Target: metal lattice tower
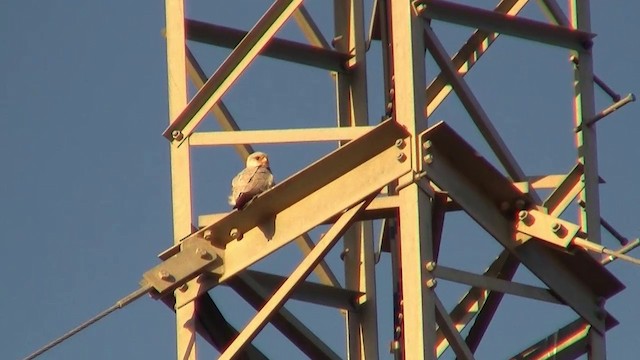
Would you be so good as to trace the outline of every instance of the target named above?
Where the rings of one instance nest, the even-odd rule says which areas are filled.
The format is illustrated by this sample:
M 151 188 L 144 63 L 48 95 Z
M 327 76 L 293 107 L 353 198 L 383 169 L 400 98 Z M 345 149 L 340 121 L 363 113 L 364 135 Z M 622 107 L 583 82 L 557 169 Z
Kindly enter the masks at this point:
M 436 359 L 450 346 L 458 358 L 471 360 L 506 293 L 564 306 L 578 318 L 550 335 L 552 343 L 543 340 L 513 356 L 518 359 L 575 358 L 587 353 L 590 359 L 606 358 L 605 332 L 617 322 L 604 309 L 605 302 L 624 287 L 604 266 L 611 258 L 600 259 L 592 254 L 601 251 L 601 225 L 616 233 L 600 216 L 596 129 L 592 124 L 634 99 L 615 94 L 593 72 L 589 1 L 572 1 L 568 15 L 552 0 L 538 1 L 551 21 L 536 21 L 517 16 L 528 1 L 502 0 L 492 11 L 439 0 L 375 1 L 371 28 L 365 29 L 365 4 L 358 0 L 326 2 L 333 7 L 334 41 L 327 41 L 301 0 L 277 0 L 248 32 L 186 18 L 183 0 L 166 0 L 166 26 L 170 124 L 164 134 L 171 143 L 171 158 L 175 246 L 160 255 L 163 262 L 145 274 L 145 284 L 176 311 L 177 359 L 196 359 L 197 333 L 221 352 L 221 360 L 244 354 L 248 358 L 266 358 L 251 341 L 269 321 L 310 358 L 379 359 L 379 332 L 393 333 L 392 351 L 396 359 Z M 576 160 L 564 175 L 551 174 L 535 179 L 525 174 L 464 78 L 501 34 L 567 49 L 573 62 Z M 337 105 L 337 127 L 299 129 L 242 131 L 223 102 L 226 92 L 259 55 L 330 71 L 335 82 Z M 250 144 L 278 144 L 293 140 L 299 142 L 338 141 L 338 148 L 263 194 L 242 211 L 196 217 L 193 212 L 191 147 L 232 145 L 244 159 L 254 150 Z M 462 210 L 499 243 L 502 250 L 482 275 L 442 265 L 438 262 L 446 214 Z M 347 354 L 338 354 L 282 305 L 291 298 L 341 309 L 345 313 Z M 498 164 L 492 164 L 450 126 L 448 118 L 436 123 L 429 118 L 449 95 L 456 96 L 483 137 Z M 225 283 L 259 310 L 243 329 L 233 329 L 206 291 Z M 298 244 L 305 256 L 289 277 L 247 269 L 292 241 Z M 380 42 L 382 66 L 368 72 L 383 73 L 385 101 L 382 114 L 370 114 L 367 75 L 370 42 Z M 450 57 L 430 22 L 453 23 L 477 29 L 455 55 Z M 380 225 L 381 248 L 392 260 L 393 294 L 376 292 L 374 222 Z M 186 40 L 233 49 L 222 65 L 208 78 Z M 436 285 L 438 279 L 466 284 L 470 289 L 456 305 L 442 304 Z M 379 329 L 375 302 L 381 297 L 394 297 L 394 329 Z M 343 269 L 332 269 L 323 259 L 340 238 L 344 240 Z M 275 34 L 288 22 L 296 22 L 308 43 L 279 39 Z M 512 281 L 521 263 L 545 286 L 534 286 Z M 612 106 L 597 114 L 594 96 L 596 84 L 612 97 Z M 201 121 L 211 114 L 225 131 L 196 131 Z M 577 199 L 580 217 L 574 222 L 559 217 Z M 312 241 L 309 232 L 323 223 L 331 227 L 318 241 Z M 432 57 L 438 68 L 425 70 L 425 54 Z M 323 284 L 304 281 L 314 271 Z M 189 101 L 188 81 L 199 90 Z M 637 241 L 624 244 L 622 254 L 638 245 Z M 333 271 L 345 272 L 344 284 L 340 284 Z

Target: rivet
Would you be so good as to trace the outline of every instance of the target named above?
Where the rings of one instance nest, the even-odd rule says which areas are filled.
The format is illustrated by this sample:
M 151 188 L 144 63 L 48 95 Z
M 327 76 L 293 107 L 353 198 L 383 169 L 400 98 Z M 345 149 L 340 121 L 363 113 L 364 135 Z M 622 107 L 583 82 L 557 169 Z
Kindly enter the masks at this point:
M 172 138 L 179 141 L 183 139 L 184 136 L 182 132 L 178 130 L 173 130 L 171 136 L 172 134 Z
M 426 270 L 430 272 L 434 271 L 436 267 L 436 262 L 432 261 L 430 261 L 425 264 L 425 266 Z
M 426 164 L 430 164 L 433 163 L 433 156 L 432 154 L 429 154 L 425 155 L 423 159 Z

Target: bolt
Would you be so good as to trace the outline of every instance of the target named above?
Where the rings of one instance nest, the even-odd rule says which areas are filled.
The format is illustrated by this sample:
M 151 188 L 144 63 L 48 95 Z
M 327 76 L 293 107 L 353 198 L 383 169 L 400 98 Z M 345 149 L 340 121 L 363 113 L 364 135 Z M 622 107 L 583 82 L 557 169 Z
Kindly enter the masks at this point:
M 212 235 L 212 231 L 210 230 L 205 230 L 203 234 L 204 239 L 209 240 L 211 240 Z
M 424 162 L 429 165 L 429 164 L 433 163 L 433 156 L 432 154 L 428 154 L 423 157 Z
M 434 271 L 436 267 L 436 262 L 432 261 L 430 261 L 425 264 L 425 266 L 426 270 L 430 272 Z
M 509 202 L 505 201 L 503 201 L 500 205 L 500 207 L 501 211 L 505 212 L 509 210 L 510 209 L 510 205 Z
M 183 137 L 184 137 L 182 132 L 178 130 L 173 130 L 171 136 L 172 134 L 172 138 L 179 141 L 183 139 Z
M 400 162 L 404 162 L 406 159 L 406 155 L 404 153 L 400 152 L 399 152 L 396 157 L 396 159 Z
M 188 285 L 189 284 L 185 283 L 178 289 L 182 292 L 186 292 L 188 289 Z
M 399 351 L 400 347 L 400 342 L 396 340 L 395 340 L 391 342 L 390 347 L 390 353 L 392 353 L 392 354 L 398 351 Z
M 557 234 L 560 233 L 563 228 L 562 224 L 555 222 L 557 223 L 553 223 L 551 227 L 552 231 Z
M 392 98 L 395 94 L 395 89 L 393 88 L 392 87 L 389 91 L 390 98 L 391 96 Z
M 518 216 L 519 220 L 524 222 L 524 221 L 528 219 L 530 215 L 528 211 L 524 210 L 521 210 L 518 214 Z
M 399 321 L 402 321 L 403 319 L 403 313 L 398 313 L 397 317 Z
M 426 10 L 427 6 L 424 4 L 419 4 L 416 6 L 416 10 L 418 14 L 420 14 Z
M 515 208 L 519 210 L 520 210 L 524 209 L 525 205 L 525 201 L 522 199 L 517 199 L 514 203 Z
M 334 37 L 331 42 L 332 47 L 336 48 L 338 44 L 338 42 L 342 40 L 343 36 L 339 35 L 339 36 Z
M 402 332 L 402 328 L 399 326 L 398 325 L 395 329 L 396 334 L 400 334 Z
M 435 278 L 431 278 L 426 281 L 426 286 L 431 289 L 435 287 L 437 284 L 437 280 Z
M 171 276 L 169 272 L 165 270 L 159 270 L 157 274 L 160 279 L 164 280 L 168 280 Z
M 431 140 L 428 140 L 423 143 L 423 149 L 427 150 L 431 148 L 432 146 L 433 145 Z
M 241 239 L 242 237 L 238 229 L 236 228 L 232 228 L 229 233 L 232 239 Z
M 398 148 L 402 149 L 404 147 L 404 143 L 403 139 L 397 139 L 395 142 L 395 146 Z
M 340 259 L 344 261 L 344 260 L 346 256 L 349 252 L 350 251 L 349 248 L 345 248 L 341 253 L 340 255 Z
M 200 248 L 196 248 L 195 253 L 202 258 L 206 258 L 209 254 L 208 253 L 205 249 Z

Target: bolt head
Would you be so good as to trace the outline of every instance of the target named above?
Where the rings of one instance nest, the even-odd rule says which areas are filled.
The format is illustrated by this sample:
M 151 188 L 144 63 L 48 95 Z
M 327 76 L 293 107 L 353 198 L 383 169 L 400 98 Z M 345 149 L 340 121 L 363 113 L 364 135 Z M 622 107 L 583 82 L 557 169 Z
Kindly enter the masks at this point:
M 563 228 L 562 224 L 556 222 L 552 224 L 551 228 L 554 233 L 559 233 L 562 229 Z
M 195 252 L 196 252 L 196 254 L 202 258 L 204 258 L 208 256 L 209 255 L 207 251 L 206 250 L 201 248 L 197 248 Z
M 432 261 L 430 261 L 425 264 L 425 266 L 426 270 L 430 272 L 434 271 L 436 267 L 436 262 Z
M 432 146 L 433 145 L 431 140 L 428 140 L 423 143 L 423 149 L 427 150 L 431 148 Z
M 400 162 L 404 162 L 406 159 L 406 155 L 404 153 L 400 152 L 399 152 L 396 157 L 396 159 Z
M 234 239 L 239 239 L 240 237 L 240 233 L 238 229 L 236 228 L 232 228 L 229 233 L 230 236 Z
M 172 138 L 179 141 L 183 139 L 184 136 L 182 132 L 178 130 L 173 130 L 171 136 L 172 134 Z
M 518 214 L 518 217 L 520 221 L 525 221 L 529 216 L 529 212 L 525 210 L 520 210 Z
M 159 278 L 160 278 L 164 280 L 168 280 L 170 277 L 171 276 L 169 272 L 165 270 L 159 270 L 157 274 Z
M 402 148 L 404 147 L 404 143 L 403 139 L 397 139 L 395 142 L 395 146 L 398 148 Z
M 430 164 L 434 162 L 433 161 L 434 159 L 432 154 L 428 154 L 426 155 L 425 155 L 423 159 L 426 164 Z
M 188 289 L 188 285 L 189 284 L 185 283 L 183 285 L 179 287 L 179 290 L 182 292 L 186 292 Z
M 203 234 L 204 239 L 209 240 L 211 240 L 212 235 L 212 231 L 210 230 L 205 230 Z
M 426 286 L 431 289 L 437 286 L 437 280 L 435 278 L 431 278 L 426 281 Z

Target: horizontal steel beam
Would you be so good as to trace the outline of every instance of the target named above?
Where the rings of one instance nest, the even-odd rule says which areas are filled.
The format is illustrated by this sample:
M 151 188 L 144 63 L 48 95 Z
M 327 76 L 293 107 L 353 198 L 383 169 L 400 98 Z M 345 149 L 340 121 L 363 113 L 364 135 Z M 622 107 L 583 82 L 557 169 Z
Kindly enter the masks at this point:
M 273 38 L 260 55 L 337 72 L 345 72 L 344 64 L 348 59 L 350 55 L 341 53 L 337 51 L 288 40 L 277 38 Z M 216 46 L 234 49 L 248 33 L 245 31 L 231 28 L 190 19 L 186 19 L 185 23 L 187 39 Z
M 533 286 L 505 280 L 493 277 L 480 275 L 440 265 L 438 265 L 433 272 L 434 276 L 441 279 L 466 284 L 480 288 L 518 296 L 557 304 L 562 302 L 555 297 L 548 289 Z
M 507 15 L 496 12 L 440 0 L 419 0 L 414 2 L 417 11 L 425 18 L 439 20 L 480 29 L 486 31 L 495 32 L 505 35 L 509 35 L 571 49 L 582 51 L 591 48 L 594 34 L 572 29 L 562 26 L 552 25 L 542 22 Z
M 356 311 L 355 303 L 357 299 L 363 293 L 355 291 L 306 281 L 297 286 L 291 295 L 291 298 L 296 300 L 352 311 Z M 285 281 L 287 277 L 268 273 L 250 270 L 246 270 L 243 274 L 255 281 L 269 294 L 273 293 L 277 287 Z M 231 280 L 233 286 L 234 279 Z
M 362 135 L 374 128 L 370 126 L 355 126 L 357 127 L 323 128 L 289 129 L 275 130 L 255 130 L 207 132 L 196 132 L 191 135 L 190 146 L 216 146 L 242 144 L 264 144 L 318 142 L 327 141 L 349 141 Z

